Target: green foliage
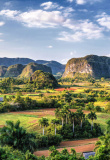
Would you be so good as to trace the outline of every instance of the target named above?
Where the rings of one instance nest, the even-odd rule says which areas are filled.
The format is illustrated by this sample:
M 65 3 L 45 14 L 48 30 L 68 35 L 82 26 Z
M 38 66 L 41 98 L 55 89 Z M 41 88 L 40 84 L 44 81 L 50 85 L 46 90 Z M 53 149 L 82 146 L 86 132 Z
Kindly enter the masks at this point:
M 37 160 L 39 159 L 28 151 L 25 153 L 22 152 L 18 150 L 14 150 L 13 148 L 6 146 L 4 147 L 0 147 L 0 160 Z
M 28 133 L 24 128 L 20 127 L 20 121 L 17 121 L 15 124 L 11 121 L 6 121 L 6 127 L 5 125 L 2 129 L 1 127 L 0 134 L 0 144 L 3 146 L 7 145 L 11 146 L 15 149 L 18 149 L 22 151 L 22 152 L 26 152 L 28 150 L 33 153 L 36 148 L 37 148 L 35 140 L 36 138 L 37 137 L 33 134 Z
M 34 72 L 30 78 L 30 82 L 32 86 L 33 84 L 33 87 L 38 89 L 49 88 L 53 88 L 58 87 L 58 85 L 57 81 L 53 75 L 49 73 L 44 72 L 40 70 L 38 70 Z
M 61 143 L 62 139 L 62 136 L 57 134 L 58 135 L 49 134 L 44 135 L 46 136 L 41 136 L 41 135 L 37 137 L 36 136 L 36 140 L 38 147 L 38 148 L 42 148 L 49 147 L 53 145 L 57 146 Z
M 50 149 L 51 153 L 50 156 L 45 160 L 85 160 L 84 157 L 77 158 L 76 155 L 76 154 L 75 150 L 71 149 L 71 153 L 68 152 L 66 148 L 64 149 L 60 152 L 57 150 L 56 149 L 53 145 L 52 147 L 50 147 L 49 151 Z

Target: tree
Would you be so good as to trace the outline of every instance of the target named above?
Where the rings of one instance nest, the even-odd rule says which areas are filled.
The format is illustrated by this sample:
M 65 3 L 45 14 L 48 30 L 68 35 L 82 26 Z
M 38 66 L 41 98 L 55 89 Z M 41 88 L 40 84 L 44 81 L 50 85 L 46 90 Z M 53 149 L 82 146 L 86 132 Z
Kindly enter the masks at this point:
M 105 82 L 103 81 L 105 80 L 103 76 L 101 79 L 101 82 Z
M 110 112 L 110 103 L 109 101 L 105 107 L 105 111 L 107 112 Z
M 58 108 L 55 109 L 55 114 L 56 118 L 59 118 L 60 116 L 60 109 Z
M 88 118 L 92 120 L 91 127 L 91 131 L 93 127 L 93 120 L 97 119 L 97 114 L 96 116 L 95 112 L 90 111 L 92 112 L 88 114 Z
M 66 113 L 64 109 L 62 108 L 60 112 L 60 116 L 62 120 L 62 128 L 64 124 L 64 118 L 66 117 Z
M 52 119 L 51 122 L 52 123 L 54 124 L 55 130 L 55 136 L 56 134 L 56 125 L 60 124 L 59 123 L 59 120 L 57 119 Z
M 73 134 L 74 132 L 74 123 L 76 115 L 76 113 L 70 112 L 69 116 L 70 120 L 73 124 Z
M 68 122 L 68 117 L 69 109 L 68 108 L 70 107 L 65 105 L 63 108 L 64 111 L 66 115 L 66 125 Z
M 37 147 L 36 145 L 35 138 L 36 140 L 36 136 L 33 134 L 29 133 L 22 127 L 20 127 L 20 121 L 17 121 L 15 124 L 11 121 L 6 121 L 6 126 L 3 127 L 0 131 L 0 144 L 3 146 L 7 145 L 11 146 L 15 149 L 18 149 L 22 151 L 22 152 L 26 152 L 28 150 L 33 153 Z
M 85 115 L 82 110 L 83 109 L 78 109 L 76 113 L 76 114 L 79 118 L 81 122 L 81 125 L 80 125 L 82 129 L 82 122 L 85 117 Z
M 42 128 L 43 126 L 43 136 L 44 134 L 44 127 L 46 127 L 50 124 L 48 124 L 48 119 L 47 118 L 43 118 L 39 120 L 39 123 Z

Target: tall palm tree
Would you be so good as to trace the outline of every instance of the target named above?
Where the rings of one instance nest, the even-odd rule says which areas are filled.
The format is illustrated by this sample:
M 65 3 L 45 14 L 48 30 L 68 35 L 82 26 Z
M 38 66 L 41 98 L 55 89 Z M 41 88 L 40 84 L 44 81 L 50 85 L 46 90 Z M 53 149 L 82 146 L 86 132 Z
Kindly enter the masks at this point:
M 73 134 L 74 132 L 74 122 L 76 117 L 76 113 L 72 112 L 70 112 L 69 116 L 70 120 L 73 124 Z
M 68 122 L 68 118 L 69 110 L 69 106 L 65 105 L 63 108 L 64 111 L 66 116 L 66 125 Z
M 43 136 L 44 134 L 44 128 L 48 126 L 49 125 L 48 120 L 47 118 L 42 118 L 39 120 L 39 124 L 42 128 L 43 126 Z
M 60 111 L 60 116 L 62 120 L 62 128 L 64 124 L 64 118 L 66 117 L 66 113 L 64 109 L 62 108 Z
M 60 117 L 60 110 L 61 109 L 57 108 L 55 110 L 55 117 L 58 118 Z
M 80 125 L 82 129 L 82 124 L 84 117 L 85 119 L 85 115 L 82 110 L 83 109 L 78 109 L 76 113 L 76 116 L 80 119 L 81 123 Z
M 52 123 L 54 124 L 55 130 L 55 136 L 56 134 L 56 125 L 60 124 L 59 123 L 59 120 L 57 119 L 52 119 L 51 122 Z
M 88 115 L 88 118 L 92 120 L 91 127 L 91 131 L 93 128 L 93 120 L 97 119 L 97 117 L 96 113 L 91 111 Z

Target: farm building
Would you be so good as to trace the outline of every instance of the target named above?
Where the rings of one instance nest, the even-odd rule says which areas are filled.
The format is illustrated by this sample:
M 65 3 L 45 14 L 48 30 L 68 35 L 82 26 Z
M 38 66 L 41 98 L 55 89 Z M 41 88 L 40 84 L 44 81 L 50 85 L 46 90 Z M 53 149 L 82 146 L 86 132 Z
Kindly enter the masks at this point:
M 3 97 L 0 97 L 0 102 L 3 102 Z
M 83 152 L 83 155 L 86 160 L 87 158 L 88 160 L 89 156 L 94 156 L 95 154 L 95 152 L 91 152 L 93 151 L 89 152 Z

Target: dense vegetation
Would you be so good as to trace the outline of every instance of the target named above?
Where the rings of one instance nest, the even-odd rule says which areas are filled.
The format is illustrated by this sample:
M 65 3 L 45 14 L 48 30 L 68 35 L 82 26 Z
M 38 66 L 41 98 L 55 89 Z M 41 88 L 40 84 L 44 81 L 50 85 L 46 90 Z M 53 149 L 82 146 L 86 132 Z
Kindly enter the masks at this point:
M 51 153 L 49 157 L 37 157 L 32 154 L 35 150 L 48 148 L 51 146 L 58 146 L 61 141 L 72 140 L 85 139 L 90 138 L 97 137 L 101 136 L 100 141 L 96 143 L 96 154 L 94 158 L 92 157 L 88 160 L 109 160 L 110 156 L 110 148 L 109 144 L 110 136 L 110 121 L 106 122 L 109 118 L 110 108 L 110 96 L 109 81 L 104 79 L 103 76 L 100 81 L 95 79 L 90 76 L 87 77 L 76 74 L 76 78 L 70 79 L 71 78 L 64 79 L 60 79 L 59 82 L 60 87 L 64 87 L 64 90 L 60 91 L 61 88 L 53 89 L 59 85 L 56 80 L 50 73 L 46 73 L 38 70 L 28 79 L 9 78 L 4 78 L 0 80 L 0 89 L 1 97 L 3 97 L 3 102 L 0 103 L 0 109 L 1 117 L 7 117 L 3 119 L 9 120 L 11 116 L 13 121 L 7 121 L 5 125 L 1 119 L 0 128 L 0 159 L 12 160 L 16 159 L 23 160 L 33 159 L 42 160 L 69 160 L 84 160 L 84 157 L 78 156 L 74 150 L 70 153 L 65 149 L 60 152 L 54 147 L 50 147 Z M 52 113 L 50 116 L 47 109 L 51 108 Z M 22 117 L 22 119 L 16 122 L 17 116 Z M 26 111 L 24 112 L 14 113 L 17 111 Z M 53 111 L 55 107 L 55 116 Z M 44 107 L 46 109 L 43 111 Z

